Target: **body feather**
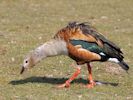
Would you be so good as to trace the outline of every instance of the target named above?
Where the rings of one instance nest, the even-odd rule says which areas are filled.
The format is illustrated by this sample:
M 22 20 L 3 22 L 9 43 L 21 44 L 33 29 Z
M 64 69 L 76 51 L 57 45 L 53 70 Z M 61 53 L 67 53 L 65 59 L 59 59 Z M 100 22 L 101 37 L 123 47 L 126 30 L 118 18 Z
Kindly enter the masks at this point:
M 67 48 L 68 48 L 69 55 L 72 59 L 76 60 L 77 63 L 81 62 L 84 63 L 94 61 L 106 61 L 110 58 L 114 58 L 118 59 L 119 62 L 122 62 L 124 57 L 123 57 L 121 49 L 115 44 L 106 38 L 100 33 L 96 31 L 97 30 L 90 25 L 85 23 L 81 23 L 73 22 L 71 23 L 70 23 L 64 28 L 57 32 L 57 33 L 54 38 L 60 38 L 64 40 L 67 44 Z M 89 56 L 86 56 L 87 55 Z

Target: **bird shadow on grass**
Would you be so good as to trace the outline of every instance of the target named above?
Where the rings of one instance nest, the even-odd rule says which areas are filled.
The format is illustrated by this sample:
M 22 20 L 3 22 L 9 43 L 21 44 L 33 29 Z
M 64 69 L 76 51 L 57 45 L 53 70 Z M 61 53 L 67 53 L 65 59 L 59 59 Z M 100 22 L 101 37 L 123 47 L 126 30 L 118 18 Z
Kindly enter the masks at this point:
M 16 85 L 24 84 L 29 83 L 44 83 L 55 84 L 59 85 L 57 84 L 62 84 L 63 83 L 67 80 L 69 79 L 67 78 L 59 78 L 47 77 L 43 76 L 45 77 L 32 76 L 34 77 L 30 77 L 25 79 L 18 80 L 14 80 L 10 82 L 9 83 L 9 84 Z M 118 86 L 118 83 L 114 83 L 108 82 L 96 81 L 95 79 L 96 84 L 99 85 L 105 85 Z M 79 79 L 75 79 L 72 83 L 72 84 L 75 83 L 87 84 L 89 82 L 87 80 L 82 78 L 77 78 Z

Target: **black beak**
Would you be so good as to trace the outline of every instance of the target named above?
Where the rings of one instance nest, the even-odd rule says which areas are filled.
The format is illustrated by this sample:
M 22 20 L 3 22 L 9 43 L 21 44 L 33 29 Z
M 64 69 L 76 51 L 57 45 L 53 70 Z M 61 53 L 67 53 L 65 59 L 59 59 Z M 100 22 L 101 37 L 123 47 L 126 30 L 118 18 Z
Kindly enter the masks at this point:
M 20 74 L 24 74 L 23 73 L 25 69 L 23 65 L 20 73 Z

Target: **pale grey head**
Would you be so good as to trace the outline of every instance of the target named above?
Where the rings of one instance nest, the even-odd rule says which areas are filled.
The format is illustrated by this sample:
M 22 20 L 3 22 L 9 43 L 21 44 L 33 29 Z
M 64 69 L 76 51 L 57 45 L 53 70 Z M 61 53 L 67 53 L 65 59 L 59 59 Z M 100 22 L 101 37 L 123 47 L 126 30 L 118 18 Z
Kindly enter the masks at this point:
M 21 72 L 20 71 L 21 75 L 25 70 L 26 69 L 32 68 L 35 64 L 36 63 L 35 58 L 31 52 L 28 56 L 26 56 L 23 62 Z

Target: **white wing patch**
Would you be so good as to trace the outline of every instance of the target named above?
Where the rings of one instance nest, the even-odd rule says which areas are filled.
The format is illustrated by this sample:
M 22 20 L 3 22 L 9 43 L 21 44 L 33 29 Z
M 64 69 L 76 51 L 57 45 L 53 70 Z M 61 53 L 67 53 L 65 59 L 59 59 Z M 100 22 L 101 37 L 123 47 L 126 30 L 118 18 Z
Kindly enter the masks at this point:
M 116 58 L 109 58 L 108 61 L 112 62 L 119 63 L 119 60 Z
M 103 52 L 100 52 L 100 55 L 106 56 L 105 55 Z

